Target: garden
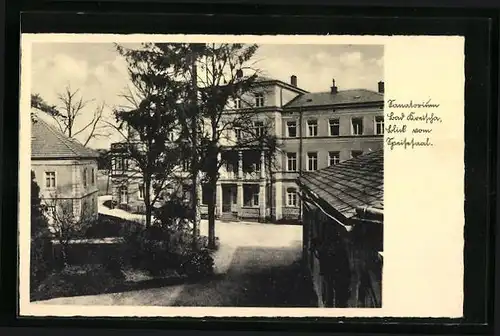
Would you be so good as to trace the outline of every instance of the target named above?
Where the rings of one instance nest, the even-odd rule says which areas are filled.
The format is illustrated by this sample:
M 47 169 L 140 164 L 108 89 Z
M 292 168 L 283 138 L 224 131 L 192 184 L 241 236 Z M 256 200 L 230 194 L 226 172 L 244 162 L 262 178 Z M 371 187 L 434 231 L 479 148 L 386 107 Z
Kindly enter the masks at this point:
M 51 238 L 47 235 L 36 235 L 32 241 L 31 300 L 35 301 L 61 297 L 101 294 L 146 288 L 164 286 L 202 280 L 213 275 L 214 267 L 213 251 L 207 248 L 208 237 L 203 236 L 193 239 L 192 228 L 181 203 L 175 202 L 168 202 L 160 208 L 155 209 L 154 221 L 149 228 L 136 222 L 107 215 L 100 214 L 98 220 L 88 224 L 79 234 L 66 242 Z

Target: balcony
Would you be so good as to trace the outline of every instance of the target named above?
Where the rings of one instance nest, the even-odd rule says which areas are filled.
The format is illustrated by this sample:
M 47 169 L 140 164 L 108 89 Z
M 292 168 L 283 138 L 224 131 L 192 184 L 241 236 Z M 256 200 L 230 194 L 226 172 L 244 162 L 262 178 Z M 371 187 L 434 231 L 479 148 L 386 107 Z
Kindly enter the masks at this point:
M 239 178 L 238 175 L 238 173 L 233 171 L 229 171 L 223 167 L 219 170 L 220 177 L 218 177 L 222 180 L 234 180 Z
M 251 172 L 244 172 L 243 175 L 243 179 L 246 180 L 257 180 L 261 178 L 261 172 L 259 171 L 253 171 Z

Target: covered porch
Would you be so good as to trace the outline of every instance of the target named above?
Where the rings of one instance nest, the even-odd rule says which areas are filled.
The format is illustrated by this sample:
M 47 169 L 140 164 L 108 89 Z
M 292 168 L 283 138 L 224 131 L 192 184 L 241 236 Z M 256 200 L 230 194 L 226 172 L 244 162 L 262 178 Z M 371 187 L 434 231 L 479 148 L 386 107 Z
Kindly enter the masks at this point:
M 230 183 L 218 182 L 216 192 L 216 213 L 217 217 L 223 220 L 255 220 L 263 222 L 268 221 L 270 214 L 270 185 L 263 181 L 262 182 L 250 183 L 236 182 L 238 183 Z M 203 200 L 210 195 L 202 195 L 202 203 L 206 203 Z M 210 192 L 203 187 L 203 194 Z

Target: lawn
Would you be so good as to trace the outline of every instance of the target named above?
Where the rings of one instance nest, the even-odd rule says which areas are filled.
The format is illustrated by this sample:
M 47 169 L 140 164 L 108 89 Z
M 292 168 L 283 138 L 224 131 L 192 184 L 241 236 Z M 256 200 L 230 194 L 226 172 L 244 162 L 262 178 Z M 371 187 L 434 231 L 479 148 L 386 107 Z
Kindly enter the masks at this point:
M 153 277 L 141 271 L 129 269 L 124 270 L 120 273 L 112 272 L 108 270 L 102 265 L 74 265 L 65 267 L 63 270 L 53 272 L 36 287 L 30 294 L 31 301 L 47 300 L 62 297 L 105 294 L 174 285 L 182 283 L 186 281 L 186 277 L 177 273 L 174 271 L 161 277 Z

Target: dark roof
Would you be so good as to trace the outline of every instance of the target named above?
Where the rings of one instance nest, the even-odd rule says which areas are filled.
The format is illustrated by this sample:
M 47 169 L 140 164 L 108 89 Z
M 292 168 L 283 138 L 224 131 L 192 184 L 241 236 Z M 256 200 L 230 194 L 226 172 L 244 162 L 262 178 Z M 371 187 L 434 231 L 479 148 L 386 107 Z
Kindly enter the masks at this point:
M 304 173 L 299 180 L 299 184 L 308 191 L 312 192 L 314 196 L 320 199 L 345 217 L 350 218 L 356 215 L 356 208 L 365 206 L 383 209 L 384 181 L 383 167 L 384 161 L 384 155 L 383 148 L 357 157 L 317 171 Z
M 85 147 L 76 140 L 70 138 L 40 118 L 35 117 L 35 120 L 32 121 L 31 138 L 31 159 L 51 159 L 84 158 L 96 158 L 100 156 L 97 152 Z
M 336 105 L 370 103 L 382 103 L 384 95 L 381 93 L 365 89 L 352 89 L 348 90 L 339 91 L 336 93 L 327 92 L 311 93 L 307 93 L 299 96 L 288 103 L 285 107 L 306 107 L 311 106 Z

